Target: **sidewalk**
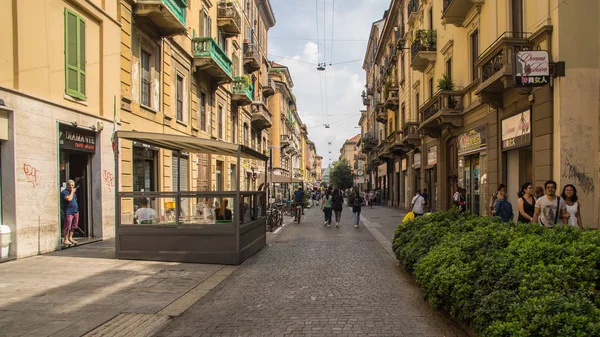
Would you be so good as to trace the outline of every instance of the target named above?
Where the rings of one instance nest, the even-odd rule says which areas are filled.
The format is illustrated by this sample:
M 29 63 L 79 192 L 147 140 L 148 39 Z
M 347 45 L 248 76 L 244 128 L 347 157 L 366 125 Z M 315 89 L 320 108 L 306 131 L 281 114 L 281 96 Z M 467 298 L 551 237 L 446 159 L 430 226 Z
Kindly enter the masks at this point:
M 369 208 L 368 206 L 363 206 L 361 210 L 361 217 L 367 218 L 373 228 L 377 229 L 388 241 L 392 241 L 397 227 L 408 212 L 407 210 L 402 210 L 395 208 L 384 206 L 373 206 L 373 208 Z
M 0 264 L 0 336 L 81 336 L 91 331 L 90 336 L 106 334 L 111 335 L 142 336 L 148 335 L 160 329 L 169 321 L 171 316 L 178 316 L 235 270 L 236 266 L 122 260 L 115 259 L 114 239 L 56 252 Z

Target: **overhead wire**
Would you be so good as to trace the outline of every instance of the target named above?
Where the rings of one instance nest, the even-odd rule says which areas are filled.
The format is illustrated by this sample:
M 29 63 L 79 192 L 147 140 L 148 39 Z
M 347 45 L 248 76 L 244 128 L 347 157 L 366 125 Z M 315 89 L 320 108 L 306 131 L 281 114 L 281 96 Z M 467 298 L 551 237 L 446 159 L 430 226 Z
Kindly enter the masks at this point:
M 318 0 L 315 0 L 315 4 L 316 12 L 315 10 L 316 17 L 316 21 L 317 39 L 317 57 L 319 62 L 319 26 L 318 9 Z
M 334 34 L 334 27 L 335 9 L 335 0 L 333 0 L 332 5 L 332 22 L 331 31 L 331 35 L 330 54 L 331 52 L 330 59 L 330 65 L 333 61 L 333 52 Z

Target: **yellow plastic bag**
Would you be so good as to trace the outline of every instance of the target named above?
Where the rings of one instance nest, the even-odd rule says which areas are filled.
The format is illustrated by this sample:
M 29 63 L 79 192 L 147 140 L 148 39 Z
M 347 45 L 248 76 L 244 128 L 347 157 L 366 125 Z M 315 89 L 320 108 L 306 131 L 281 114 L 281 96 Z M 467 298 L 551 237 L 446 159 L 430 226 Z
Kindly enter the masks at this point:
M 404 218 L 403 217 L 402 223 L 404 223 L 408 221 L 409 220 L 415 219 L 413 218 L 415 217 L 413 212 L 411 211 L 409 212 L 408 212 Z

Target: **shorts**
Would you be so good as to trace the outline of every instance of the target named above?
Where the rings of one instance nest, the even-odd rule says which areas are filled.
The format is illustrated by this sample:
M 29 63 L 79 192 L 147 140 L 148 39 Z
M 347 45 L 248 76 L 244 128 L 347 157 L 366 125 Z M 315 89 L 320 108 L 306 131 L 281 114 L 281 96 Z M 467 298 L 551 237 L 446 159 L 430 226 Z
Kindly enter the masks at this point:
M 63 225 L 64 230 L 67 231 L 75 231 L 78 227 L 79 213 L 75 213 L 77 214 L 72 214 L 66 215 Z

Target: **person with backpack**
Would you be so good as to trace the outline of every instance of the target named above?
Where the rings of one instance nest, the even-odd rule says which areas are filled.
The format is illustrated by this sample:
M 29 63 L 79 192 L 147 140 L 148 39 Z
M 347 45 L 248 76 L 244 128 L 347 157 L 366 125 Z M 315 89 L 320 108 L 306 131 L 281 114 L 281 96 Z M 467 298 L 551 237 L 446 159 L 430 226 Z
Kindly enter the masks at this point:
M 559 218 L 561 218 L 561 223 L 566 225 L 566 221 L 569 217 L 564 199 L 556 195 L 557 185 L 555 181 L 549 180 L 544 183 L 545 195 L 536 200 L 534 214 L 532 222 L 538 222 L 547 228 L 552 228 L 554 225 L 559 223 Z
M 342 191 L 336 188 L 333 192 L 332 207 L 333 210 L 335 214 L 336 224 L 336 228 L 339 228 L 339 224 L 341 220 L 341 215 L 343 208 L 344 200 Z
M 353 203 L 352 209 L 354 221 L 354 227 L 357 228 L 360 221 L 360 215 L 361 211 L 362 199 L 361 199 L 358 191 L 356 191 L 356 194 L 354 198 Z
M 422 216 L 425 212 L 425 207 L 426 203 L 425 198 L 421 195 L 421 191 L 417 189 L 416 194 L 413 198 L 411 203 L 412 205 L 412 212 L 413 212 L 415 216 Z

